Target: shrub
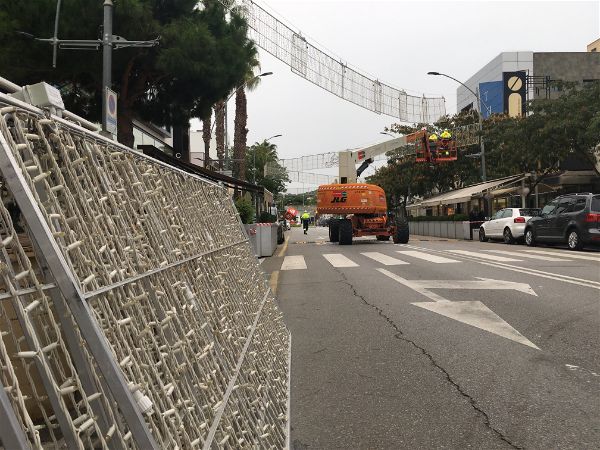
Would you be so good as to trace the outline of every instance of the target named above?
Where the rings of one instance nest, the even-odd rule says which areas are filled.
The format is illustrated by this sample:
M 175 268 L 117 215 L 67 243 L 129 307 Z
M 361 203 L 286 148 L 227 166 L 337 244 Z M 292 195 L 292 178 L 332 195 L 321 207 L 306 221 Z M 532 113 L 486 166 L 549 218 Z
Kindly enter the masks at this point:
M 276 222 L 277 217 L 265 211 L 260 212 L 259 221 L 261 223 L 272 223 Z
M 253 205 L 251 201 L 245 197 L 240 197 L 235 201 L 235 205 L 237 209 L 243 224 L 247 224 L 252 223 L 254 216 L 254 209 Z

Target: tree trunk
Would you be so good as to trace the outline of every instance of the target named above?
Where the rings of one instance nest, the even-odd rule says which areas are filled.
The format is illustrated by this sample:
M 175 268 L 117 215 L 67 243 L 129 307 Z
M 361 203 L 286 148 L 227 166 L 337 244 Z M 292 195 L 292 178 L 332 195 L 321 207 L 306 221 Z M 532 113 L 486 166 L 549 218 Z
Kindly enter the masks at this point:
M 128 147 L 133 148 L 134 144 L 133 125 L 133 110 L 125 106 L 123 102 L 119 101 L 118 106 L 117 138 L 118 142 Z
M 240 179 L 244 179 L 246 168 L 245 158 L 246 154 L 246 142 L 248 130 L 246 127 L 247 123 L 247 101 L 244 87 L 241 87 L 236 90 L 236 107 L 234 125 L 234 143 L 233 156 L 234 154 L 233 177 Z
M 207 115 L 202 119 L 203 123 L 203 130 L 202 135 L 204 143 L 204 161 L 203 165 L 205 168 L 208 167 L 210 160 L 210 152 L 211 130 L 211 125 L 212 111 L 213 110 L 209 109 Z
M 215 128 L 216 140 L 216 147 L 218 163 L 218 169 L 222 171 L 224 166 L 225 148 L 225 103 L 222 99 L 221 101 L 217 102 L 214 108 L 215 112 L 216 130 Z

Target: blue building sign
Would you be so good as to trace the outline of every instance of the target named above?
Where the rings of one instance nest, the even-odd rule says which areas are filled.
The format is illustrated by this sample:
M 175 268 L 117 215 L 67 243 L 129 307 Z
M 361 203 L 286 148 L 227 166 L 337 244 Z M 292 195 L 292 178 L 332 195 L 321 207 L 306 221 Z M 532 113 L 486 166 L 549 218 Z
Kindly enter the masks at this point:
M 483 118 L 487 118 L 492 114 L 500 114 L 504 113 L 504 98 L 503 81 L 493 81 L 491 82 L 484 82 L 479 84 L 479 89 L 482 101 L 481 107 Z

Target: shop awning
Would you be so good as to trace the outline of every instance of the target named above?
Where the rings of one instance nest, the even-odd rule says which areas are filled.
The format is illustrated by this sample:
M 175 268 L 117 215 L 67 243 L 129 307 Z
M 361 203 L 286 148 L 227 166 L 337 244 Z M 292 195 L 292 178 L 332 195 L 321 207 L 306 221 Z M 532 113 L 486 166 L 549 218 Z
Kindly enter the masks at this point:
M 525 178 L 522 174 L 503 178 L 472 185 L 461 189 L 448 192 L 422 201 L 420 206 L 423 207 L 461 203 L 469 201 L 475 196 L 485 193 L 491 190 L 506 186 L 520 181 Z

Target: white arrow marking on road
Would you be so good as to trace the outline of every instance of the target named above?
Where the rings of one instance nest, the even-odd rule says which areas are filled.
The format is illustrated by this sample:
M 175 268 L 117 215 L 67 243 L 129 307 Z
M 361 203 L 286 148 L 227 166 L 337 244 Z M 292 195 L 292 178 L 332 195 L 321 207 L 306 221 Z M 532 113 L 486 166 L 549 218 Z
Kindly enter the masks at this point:
M 383 274 L 433 300 L 436 303 L 424 302 L 411 304 L 492 333 L 539 350 L 539 348 L 492 311 L 480 301 L 464 301 L 452 302 L 439 295 L 428 290 L 429 289 L 511 289 L 526 293 L 530 295 L 538 296 L 528 284 L 499 280 L 479 278 L 480 281 L 458 280 L 407 280 L 385 269 L 376 269 Z
M 480 301 L 462 301 L 458 302 L 444 301 L 433 303 L 429 302 L 419 303 L 411 303 L 414 305 L 453 319 L 498 335 L 505 338 L 509 339 L 539 350 L 539 348 L 492 311 Z

